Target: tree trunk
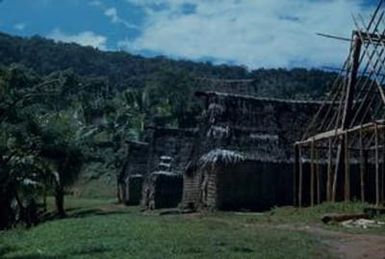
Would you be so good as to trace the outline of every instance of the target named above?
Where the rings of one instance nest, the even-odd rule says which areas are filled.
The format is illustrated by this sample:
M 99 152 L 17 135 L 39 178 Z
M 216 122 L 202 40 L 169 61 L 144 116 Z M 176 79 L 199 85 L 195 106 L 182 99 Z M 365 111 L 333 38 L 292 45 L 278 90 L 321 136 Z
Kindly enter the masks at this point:
M 121 183 L 119 179 L 117 181 L 117 199 L 119 204 L 121 204 L 123 202 L 121 190 Z
M 56 188 L 55 193 L 55 201 L 57 213 L 60 218 L 62 218 L 66 217 L 66 215 L 64 207 L 64 189 L 62 186 L 58 185 Z

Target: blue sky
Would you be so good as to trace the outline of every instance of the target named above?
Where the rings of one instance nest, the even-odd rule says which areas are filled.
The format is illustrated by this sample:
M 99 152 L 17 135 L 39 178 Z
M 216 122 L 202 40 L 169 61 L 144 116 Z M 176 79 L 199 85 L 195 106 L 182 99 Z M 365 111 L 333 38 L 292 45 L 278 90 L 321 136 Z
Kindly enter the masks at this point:
M 306 67 L 337 66 L 343 61 L 349 46 L 345 43 L 318 37 L 315 33 L 320 32 L 349 37 L 353 26 L 351 15 L 360 13 L 367 17 L 376 5 L 377 0 L 198 0 L 0 0 L 0 31 L 21 36 L 41 35 L 58 41 L 76 42 L 82 45 L 88 45 L 104 50 L 125 50 L 132 53 L 148 56 L 155 55 L 164 55 L 169 57 L 196 60 L 208 60 L 218 63 L 245 65 L 250 68 L 267 67 L 285 67 L 302 66 Z

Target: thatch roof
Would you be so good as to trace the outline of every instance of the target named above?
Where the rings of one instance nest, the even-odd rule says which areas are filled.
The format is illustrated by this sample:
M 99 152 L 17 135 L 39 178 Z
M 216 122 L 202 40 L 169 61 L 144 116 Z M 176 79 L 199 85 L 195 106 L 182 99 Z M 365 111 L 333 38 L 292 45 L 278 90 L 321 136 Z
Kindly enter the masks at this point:
M 293 157 L 293 150 L 292 145 L 303 133 L 304 127 L 321 105 L 321 101 L 290 100 L 271 98 L 257 97 L 253 96 L 218 92 L 196 92 L 196 96 L 201 97 L 206 101 L 205 105 L 205 110 L 202 114 L 201 119 L 201 136 L 205 137 L 200 143 L 199 151 L 201 154 L 217 148 L 238 151 L 247 159 L 259 160 L 267 162 L 278 161 L 292 161 Z
M 156 135 L 173 135 L 180 134 L 188 136 L 193 136 L 197 134 L 198 130 L 198 128 L 184 128 L 166 127 L 150 126 L 146 126 L 145 129 L 146 131 L 153 130 Z
M 140 147 L 146 147 L 150 144 L 149 143 L 140 141 L 128 140 L 125 142 L 131 146 Z
M 200 168 L 203 169 L 210 167 L 213 167 L 219 165 L 224 166 L 238 163 L 244 160 L 245 159 L 243 155 L 235 151 L 233 151 L 222 149 L 214 149 L 201 157 L 198 162 Z
M 248 95 L 244 95 L 228 93 L 212 91 L 197 91 L 196 93 L 195 91 L 195 96 L 200 97 L 214 97 L 214 96 L 223 98 L 232 99 L 242 99 L 247 101 L 264 102 L 286 103 L 289 104 L 309 104 L 320 105 L 324 103 L 324 101 L 310 100 L 299 100 L 283 99 L 277 98 L 259 97 Z

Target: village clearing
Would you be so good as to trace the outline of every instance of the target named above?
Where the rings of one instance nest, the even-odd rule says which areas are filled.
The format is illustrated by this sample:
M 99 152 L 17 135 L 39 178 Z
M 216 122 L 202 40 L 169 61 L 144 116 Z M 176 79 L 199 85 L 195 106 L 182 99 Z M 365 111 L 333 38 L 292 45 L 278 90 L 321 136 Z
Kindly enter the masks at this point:
M 361 212 L 364 205 L 357 203 L 325 204 L 311 208 L 299 209 L 291 207 L 274 209 L 265 213 L 215 212 L 196 214 L 164 215 L 160 217 L 159 212 L 141 212 L 139 207 L 128 207 L 114 204 L 114 200 L 94 199 L 75 199 L 68 197 L 67 206 L 70 215 L 67 219 L 49 221 L 29 230 L 19 229 L 0 233 L 0 258 L 7 258 L 366 258 L 385 258 L 385 227 L 368 229 L 346 228 L 339 225 L 323 225 L 320 219 L 323 213 L 338 212 Z M 381 221 L 385 218 L 376 218 Z

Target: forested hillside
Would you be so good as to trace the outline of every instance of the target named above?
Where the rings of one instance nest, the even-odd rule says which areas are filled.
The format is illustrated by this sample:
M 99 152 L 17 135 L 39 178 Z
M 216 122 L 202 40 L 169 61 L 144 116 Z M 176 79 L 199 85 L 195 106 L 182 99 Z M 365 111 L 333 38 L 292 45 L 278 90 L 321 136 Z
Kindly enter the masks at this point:
M 57 199 L 58 212 L 62 214 L 63 193 L 82 175 L 82 183 L 98 179 L 113 186 L 115 177 L 121 168 L 125 155 L 125 139 L 140 139 L 145 125 L 152 123 L 162 126 L 185 127 L 193 127 L 200 112 L 200 104 L 193 94 L 197 89 L 216 89 L 216 84 L 205 79 L 252 79 L 247 86 L 247 92 L 260 96 L 270 97 L 306 99 L 319 99 L 326 93 L 336 75 L 318 70 L 294 69 L 260 69 L 250 71 L 243 67 L 173 60 L 164 57 L 146 58 L 122 52 L 104 52 L 88 47 L 84 47 L 74 44 L 57 43 L 40 37 L 22 38 L 0 33 L 0 191 L 0 208 L 7 208 L 10 212 L 11 203 L 16 199 L 19 207 L 23 208 L 23 200 L 30 200 L 31 196 L 54 194 Z M 3 210 L 4 215 L 0 213 L 0 217 L 11 217 Z M 103 192 L 101 187 L 94 194 L 99 195 Z M 37 190 L 31 192 L 30 188 Z

